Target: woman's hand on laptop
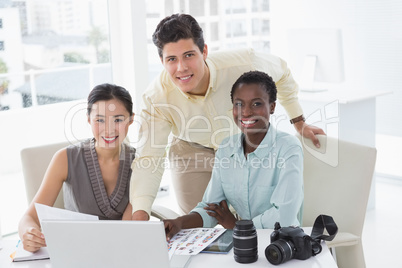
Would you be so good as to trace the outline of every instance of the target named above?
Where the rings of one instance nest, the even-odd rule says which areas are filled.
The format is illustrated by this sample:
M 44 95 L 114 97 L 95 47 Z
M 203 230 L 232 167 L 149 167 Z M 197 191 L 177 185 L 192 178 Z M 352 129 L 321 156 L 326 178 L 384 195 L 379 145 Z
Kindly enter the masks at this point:
M 37 229 L 33 227 L 29 227 L 24 233 L 21 239 L 22 244 L 23 242 L 23 248 L 27 251 L 34 252 L 38 251 L 41 247 L 45 247 L 46 245 L 45 238 L 42 232 L 41 232 Z
M 178 217 L 177 219 L 171 220 L 173 219 L 164 220 L 164 224 L 166 236 L 166 238 L 168 241 L 177 233 L 182 229 L 181 227 L 181 223 Z

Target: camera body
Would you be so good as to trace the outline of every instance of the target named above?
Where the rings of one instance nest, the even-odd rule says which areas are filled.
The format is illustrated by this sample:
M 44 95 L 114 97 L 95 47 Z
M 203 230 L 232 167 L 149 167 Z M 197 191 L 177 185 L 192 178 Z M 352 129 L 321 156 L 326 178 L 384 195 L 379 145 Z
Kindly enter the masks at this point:
M 266 247 L 265 253 L 266 257 L 270 263 L 277 265 L 285 262 L 291 259 L 298 259 L 303 260 L 307 259 L 313 255 L 313 246 L 311 237 L 304 233 L 303 228 L 291 226 L 287 227 L 280 227 L 279 223 L 275 223 L 275 230 L 271 234 L 270 239 L 272 243 Z

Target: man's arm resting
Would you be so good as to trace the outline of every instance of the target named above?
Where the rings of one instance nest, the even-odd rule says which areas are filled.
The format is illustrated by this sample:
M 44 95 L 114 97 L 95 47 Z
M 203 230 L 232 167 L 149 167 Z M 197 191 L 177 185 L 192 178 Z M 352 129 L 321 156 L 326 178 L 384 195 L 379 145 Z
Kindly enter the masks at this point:
M 317 127 L 310 125 L 306 123 L 303 115 L 297 117 L 290 120 L 291 122 L 294 126 L 298 133 L 304 137 L 312 140 L 313 144 L 318 148 L 320 147 L 320 143 L 316 135 L 320 134 L 325 135 L 325 132 L 321 129 Z
M 150 217 L 153 203 L 156 197 L 159 187 L 163 171 L 163 167 L 160 163 L 164 162 L 164 157 L 144 158 L 138 158 L 133 162 L 132 167 L 133 172 L 132 173 L 130 184 L 130 202 L 132 206 L 132 213 L 131 220 L 148 220 Z M 149 161 L 146 163 L 157 163 L 154 165 L 150 165 L 149 167 L 141 166 L 142 160 L 146 159 L 145 160 Z M 144 213 L 148 214 L 147 217 Z
M 147 221 L 150 219 L 149 214 L 143 210 L 138 210 L 133 213 L 131 218 L 132 220 Z

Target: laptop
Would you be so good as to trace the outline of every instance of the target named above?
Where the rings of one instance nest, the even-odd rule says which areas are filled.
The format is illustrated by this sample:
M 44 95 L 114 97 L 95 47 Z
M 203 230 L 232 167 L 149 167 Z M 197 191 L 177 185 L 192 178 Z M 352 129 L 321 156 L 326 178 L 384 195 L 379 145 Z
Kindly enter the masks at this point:
M 42 220 L 42 228 L 45 236 L 51 262 L 52 268 L 83 267 L 95 267 L 99 268 L 106 267 L 117 267 L 121 268 L 128 267 L 170 268 L 169 258 L 164 226 L 162 221 L 80 221 L 55 220 Z

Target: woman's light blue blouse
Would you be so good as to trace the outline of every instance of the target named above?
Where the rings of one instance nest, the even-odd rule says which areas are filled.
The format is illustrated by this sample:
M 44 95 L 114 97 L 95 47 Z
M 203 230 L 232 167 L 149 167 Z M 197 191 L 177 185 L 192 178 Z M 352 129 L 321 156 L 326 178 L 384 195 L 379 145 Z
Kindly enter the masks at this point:
M 271 125 L 262 142 L 255 151 L 245 157 L 242 144 L 244 135 L 240 134 L 229 137 L 222 142 L 216 154 L 214 166 L 211 179 L 201 202 L 192 211 L 200 214 L 203 220 L 204 227 L 214 227 L 217 223 L 216 219 L 208 215 L 204 209 L 207 203 L 218 203 L 223 200 L 232 205 L 241 219 L 252 219 L 256 228 L 274 228 L 275 222 L 280 222 L 281 226 L 300 225 L 300 220 L 304 195 L 303 190 L 303 151 L 299 140 L 294 136 L 276 129 Z

